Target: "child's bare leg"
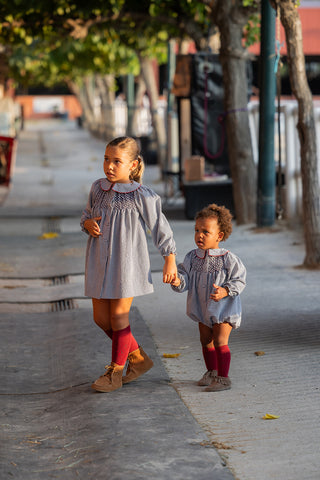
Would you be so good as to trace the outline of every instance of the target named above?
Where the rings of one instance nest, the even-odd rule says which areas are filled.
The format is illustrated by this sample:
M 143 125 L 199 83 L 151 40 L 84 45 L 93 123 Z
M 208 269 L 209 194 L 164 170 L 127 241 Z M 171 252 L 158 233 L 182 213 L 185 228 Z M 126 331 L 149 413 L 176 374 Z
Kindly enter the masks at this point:
M 222 323 L 220 324 L 214 324 L 212 331 L 213 333 L 213 339 L 215 347 L 220 347 L 226 345 L 228 345 L 229 337 L 232 330 L 232 326 L 228 323 Z
M 129 326 L 129 314 L 131 306 L 133 299 L 131 296 L 130 298 L 112 299 L 109 300 L 110 304 L 110 310 L 111 326 L 113 331 L 121 330 Z
M 199 326 L 200 340 L 202 347 L 205 347 L 210 348 L 214 347 L 213 340 L 213 329 L 204 324 L 200 322 L 199 321 L 198 326 Z
M 93 317 L 96 324 L 111 338 L 112 338 L 111 316 L 110 303 L 110 299 L 98 299 L 92 298 L 93 312 Z

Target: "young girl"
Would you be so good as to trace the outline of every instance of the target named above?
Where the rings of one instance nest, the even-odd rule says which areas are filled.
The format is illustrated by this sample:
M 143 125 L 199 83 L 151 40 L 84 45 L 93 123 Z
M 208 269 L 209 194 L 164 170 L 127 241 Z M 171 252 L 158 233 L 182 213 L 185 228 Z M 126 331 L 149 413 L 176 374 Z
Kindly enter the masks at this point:
M 171 283 L 175 278 L 177 272 L 175 258 L 176 249 L 171 228 L 162 212 L 160 197 L 149 188 L 140 184 L 144 166 L 137 141 L 130 137 L 119 137 L 110 142 L 106 147 L 103 167 L 106 178 L 101 178 L 93 183 L 86 208 L 81 216 L 81 228 L 89 235 L 86 254 L 85 281 L 85 295 L 92 298 L 94 322 L 112 339 L 112 361 L 102 376 L 93 383 L 92 388 L 100 392 L 110 392 L 135 379 L 150 369 L 154 364 L 138 344 L 131 332 L 129 321 L 129 314 L 133 297 L 153 292 L 149 255 L 147 246 L 146 227 L 150 230 L 154 242 L 164 258 L 163 279 L 164 283 Z M 122 374 L 127 358 L 129 362 L 126 374 L 122 379 Z
M 231 381 L 228 376 L 231 356 L 228 344 L 229 336 L 233 328 L 239 328 L 241 321 L 241 305 L 239 296 L 246 284 L 246 270 L 240 259 L 229 251 L 219 247 L 219 243 L 228 238 L 232 230 L 232 216 L 229 210 L 222 206 L 212 204 L 197 213 L 195 220 L 195 242 L 198 248 L 189 252 L 185 257 L 183 264 L 178 265 L 178 275 L 171 283 L 173 289 L 179 293 L 188 290 L 187 303 L 187 315 L 199 324 L 200 338 L 204 360 L 207 370 L 197 384 L 201 386 L 207 386 L 206 391 L 219 391 L 231 388 Z

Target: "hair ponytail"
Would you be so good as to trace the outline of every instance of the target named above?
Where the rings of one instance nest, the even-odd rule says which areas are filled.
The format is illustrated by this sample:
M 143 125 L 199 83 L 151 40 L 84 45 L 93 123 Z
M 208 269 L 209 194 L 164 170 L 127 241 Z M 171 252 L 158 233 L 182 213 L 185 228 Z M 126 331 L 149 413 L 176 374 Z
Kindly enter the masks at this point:
M 142 179 L 144 171 L 145 166 L 144 163 L 142 156 L 139 154 L 136 159 L 138 162 L 137 166 L 136 167 L 131 173 L 129 179 L 139 183 L 142 183 Z

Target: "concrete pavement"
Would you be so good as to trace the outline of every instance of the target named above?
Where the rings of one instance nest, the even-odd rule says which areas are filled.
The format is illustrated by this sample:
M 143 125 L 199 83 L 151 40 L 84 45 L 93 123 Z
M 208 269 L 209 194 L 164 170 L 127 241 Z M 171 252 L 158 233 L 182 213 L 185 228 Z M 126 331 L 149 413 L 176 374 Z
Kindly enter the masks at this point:
M 50 478 L 130 480 L 149 478 L 203 479 L 230 480 L 234 478 L 204 432 L 172 387 L 149 330 L 137 307 L 131 311 L 131 325 L 137 339 L 154 361 L 154 368 L 140 379 L 111 394 L 99 394 L 91 390 L 91 382 L 102 374 L 105 366 L 111 359 L 111 341 L 93 324 L 91 302 L 83 297 L 84 256 L 87 237 L 79 229 L 80 214 L 85 205 L 92 181 L 100 175 L 105 142 L 97 141 L 68 122 L 45 122 L 29 124 L 19 139 L 18 155 L 13 184 L 1 207 L 0 264 L 1 357 L 0 392 L 0 479 L 46 480 Z M 152 270 L 161 270 L 162 258 L 152 249 Z
M 152 475 L 157 479 L 185 478 L 257 480 L 282 479 L 317 479 L 319 474 L 319 322 L 319 271 L 307 271 L 297 267 L 303 262 L 304 249 L 300 228 L 289 230 L 284 223 L 260 232 L 249 226 L 236 227 L 225 245 L 241 257 L 248 269 L 248 284 L 242 296 L 244 312 L 242 327 L 230 336 L 232 390 L 216 394 L 204 392 L 194 383 L 205 371 L 196 325 L 185 316 L 185 294 L 178 295 L 161 282 L 162 259 L 150 244 L 155 293 L 135 299 L 131 319 L 133 331 L 155 362 L 155 367 L 139 380 L 110 395 L 95 394 L 90 391 L 90 383 L 110 359 L 110 345 L 93 324 L 90 302 L 83 297 L 83 263 L 86 238 L 79 230 L 79 215 L 85 204 L 92 181 L 102 175 L 102 162 L 105 143 L 93 138 L 70 122 L 46 121 L 41 123 L 29 123 L 20 137 L 13 184 L 0 209 L 1 232 L 0 236 L 1 254 L 0 266 L 1 358 L 4 368 L 1 375 L 1 478 L 34 479 L 58 478 L 65 479 L 81 478 L 142 479 Z M 181 199 L 166 211 L 178 244 L 178 262 L 193 247 L 193 221 L 184 220 Z M 163 188 L 157 167 L 148 166 L 143 180 L 163 196 Z M 58 237 L 45 240 L 40 238 L 45 232 L 55 232 Z M 262 420 L 266 412 L 280 417 L 273 420 Z M 180 353 L 178 358 L 164 358 L 163 353 Z

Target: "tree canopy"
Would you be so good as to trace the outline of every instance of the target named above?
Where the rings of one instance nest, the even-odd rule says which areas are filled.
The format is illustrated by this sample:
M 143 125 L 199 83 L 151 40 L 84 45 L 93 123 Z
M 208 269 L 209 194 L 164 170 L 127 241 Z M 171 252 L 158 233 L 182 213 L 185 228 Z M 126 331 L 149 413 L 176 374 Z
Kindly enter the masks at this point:
M 90 2 L 66 0 L 12 0 L 9 5 L 0 5 L 0 18 L 4 18 L 0 26 L 0 42 L 6 52 L 10 53 L 10 68 L 15 78 L 25 83 L 35 78 L 50 85 L 56 79 L 62 80 L 91 70 L 100 73 L 138 73 L 139 65 L 137 55 L 155 58 L 161 63 L 166 61 L 168 39 L 187 35 L 200 45 L 207 33 L 209 27 L 208 16 L 208 8 L 204 2 L 148 0 L 136 1 L 113 0 L 109 1 L 94 0 Z

